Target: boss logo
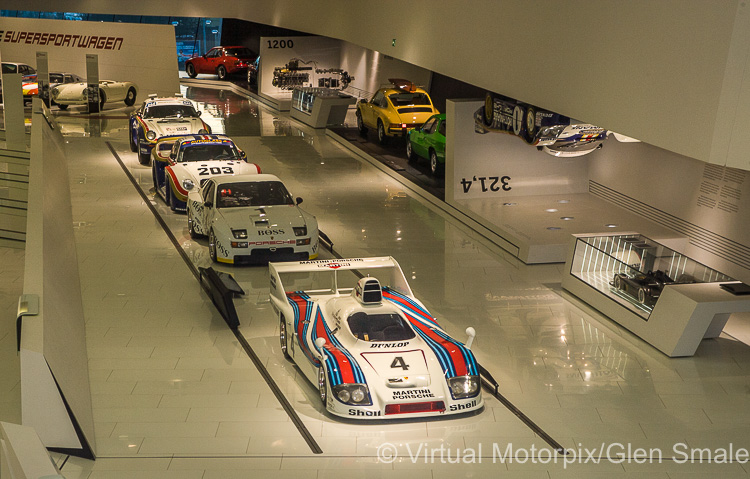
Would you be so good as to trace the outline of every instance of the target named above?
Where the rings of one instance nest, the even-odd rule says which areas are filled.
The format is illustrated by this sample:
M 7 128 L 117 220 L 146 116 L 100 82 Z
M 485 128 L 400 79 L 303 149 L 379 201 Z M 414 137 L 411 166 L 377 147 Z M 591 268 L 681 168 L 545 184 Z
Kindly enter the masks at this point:
M 285 233 L 284 229 L 265 229 L 263 230 L 258 230 L 258 234 L 262 236 L 265 235 L 281 235 L 285 234 Z

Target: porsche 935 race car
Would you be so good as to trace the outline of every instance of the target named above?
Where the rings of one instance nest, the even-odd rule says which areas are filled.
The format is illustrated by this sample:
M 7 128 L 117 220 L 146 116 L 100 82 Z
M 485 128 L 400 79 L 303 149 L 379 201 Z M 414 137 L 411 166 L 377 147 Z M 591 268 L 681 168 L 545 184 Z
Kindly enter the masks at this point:
M 590 124 L 576 122 L 568 117 L 521 102 L 514 99 L 488 92 L 485 98 L 485 105 L 479 108 L 474 115 L 476 133 L 499 132 L 512 134 L 522 138 L 528 143 L 553 156 L 566 157 L 576 157 L 590 153 L 601 147 L 603 142 L 607 137 L 607 130 Z
M 103 107 L 106 102 L 114 102 L 123 101 L 127 107 L 135 104 L 137 93 L 137 87 L 135 83 L 126 81 L 119 81 L 103 80 L 99 82 L 99 91 L 100 107 Z M 50 88 L 50 98 L 61 110 L 65 110 L 71 105 L 86 105 L 88 101 L 87 89 L 88 85 L 85 81 L 76 83 L 66 83 Z
M 475 334 L 473 328 L 467 328 L 468 340 L 466 345 L 452 338 L 438 325 L 437 321 L 414 296 L 398 263 L 390 257 L 269 263 L 271 304 L 279 319 L 279 339 L 283 354 L 294 362 L 317 389 L 324 408 L 333 415 L 361 419 L 443 416 L 480 410 L 483 406 L 478 364 L 470 348 Z M 384 283 L 368 275 L 358 280 L 353 270 L 366 274 L 376 274 Z M 354 287 L 339 287 L 343 283 Z
M 189 192 L 188 207 L 188 229 L 191 237 L 208 235 L 209 255 L 213 261 L 231 264 L 265 262 L 272 258 L 304 260 L 317 258 L 319 241 L 318 224 L 315 217 L 300 208 L 301 198 L 294 199 L 277 176 L 266 174 L 255 175 L 217 176 L 209 179 L 198 192 L 195 188 Z
M 211 128 L 200 119 L 201 112 L 197 108 L 194 102 L 181 96 L 169 97 L 158 97 L 153 93 L 137 110 L 131 113 L 129 128 L 129 140 L 131 151 L 138 152 L 139 163 L 148 164 L 151 152 L 159 137 L 192 134 L 211 134 Z
M 173 211 L 186 211 L 188 195 L 191 190 L 200 188 L 211 176 L 224 175 L 260 174 L 261 170 L 257 164 L 248 163 L 244 151 L 240 150 L 229 137 L 222 135 L 183 135 L 160 137 L 152 151 L 152 179 L 156 192 Z

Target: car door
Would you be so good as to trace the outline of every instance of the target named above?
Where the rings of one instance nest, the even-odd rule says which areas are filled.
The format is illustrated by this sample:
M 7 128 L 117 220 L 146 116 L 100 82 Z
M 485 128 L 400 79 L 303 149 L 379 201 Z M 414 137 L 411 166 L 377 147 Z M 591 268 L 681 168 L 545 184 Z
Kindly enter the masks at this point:
M 375 128 L 377 125 L 378 112 L 381 107 L 381 105 L 385 100 L 385 96 L 382 91 L 378 91 L 373 97 L 365 106 L 363 114 L 363 120 L 366 126 L 373 128 Z
M 205 62 L 200 72 L 201 73 L 214 73 L 218 65 L 221 55 L 221 48 L 213 48 L 206 54 L 205 58 Z
M 431 135 L 435 130 L 437 119 L 436 117 L 432 117 L 420 128 L 416 129 L 412 134 L 413 135 L 412 146 L 413 151 L 419 156 L 427 158 L 429 149 Z
M 206 184 L 205 188 L 200 192 L 203 199 L 203 208 L 199 218 L 201 222 L 201 230 L 208 236 L 212 222 L 215 216 L 216 206 L 215 200 L 216 184 L 214 181 L 209 180 Z

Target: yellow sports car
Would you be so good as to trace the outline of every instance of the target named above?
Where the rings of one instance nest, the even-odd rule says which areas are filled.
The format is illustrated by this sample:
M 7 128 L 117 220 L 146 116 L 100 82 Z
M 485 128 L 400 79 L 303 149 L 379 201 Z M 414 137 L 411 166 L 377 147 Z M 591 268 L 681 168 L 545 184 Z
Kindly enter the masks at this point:
M 368 128 L 376 128 L 379 142 L 383 144 L 387 141 L 388 137 L 405 136 L 409 131 L 421 126 L 429 117 L 440 112 L 433 105 L 428 93 L 407 80 L 401 79 L 388 79 L 392 86 L 385 87 L 378 90 L 370 101 L 363 99 L 358 103 L 356 113 L 358 129 L 362 135 L 366 135 Z

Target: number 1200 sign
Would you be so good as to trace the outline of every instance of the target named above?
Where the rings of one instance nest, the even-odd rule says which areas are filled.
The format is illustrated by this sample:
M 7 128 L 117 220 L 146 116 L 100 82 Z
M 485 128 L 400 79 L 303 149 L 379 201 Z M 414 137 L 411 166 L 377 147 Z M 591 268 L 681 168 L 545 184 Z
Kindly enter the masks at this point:
M 460 182 L 463 188 L 463 193 L 469 193 L 469 192 L 474 184 L 478 184 L 481 189 L 481 192 L 497 192 L 501 190 L 506 191 L 511 191 L 510 181 L 511 179 L 508 175 L 500 177 L 501 176 L 479 177 L 475 176 L 471 179 L 462 178 Z

